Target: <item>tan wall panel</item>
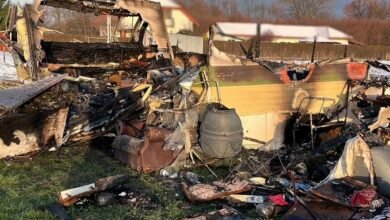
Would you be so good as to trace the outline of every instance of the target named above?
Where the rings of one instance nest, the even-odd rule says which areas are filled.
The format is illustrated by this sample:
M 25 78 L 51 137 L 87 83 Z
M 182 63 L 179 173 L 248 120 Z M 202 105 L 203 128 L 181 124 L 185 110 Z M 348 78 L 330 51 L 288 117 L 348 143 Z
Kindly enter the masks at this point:
M 231 108 L 235 108 L 240 115 L 253 115 L 271 112 L 278 112 L 293 111 L 299 104 L 301 99 L 295 99 L 295 96 L 300 93 L 304 96 L 311 96 L 333 98 L 337 101 L 345 85 L 345 81 L 332 81 L 328 82 L 303 83 L 300 87 L 282 84 L 254 85 L 230 86 L 219 87 L 222 101 L 222 103 Z M 317 101 L 311 108 L 311 112 L 318 112 L 322 103 Z M 214 86 L 211 93 L 211 101 L 217 101 L 217 94 Z M 326 102 L 324 107 L 325 111 L 332 103 Z M 195 91 L 200 92 L 200 88 L 195 88 Z

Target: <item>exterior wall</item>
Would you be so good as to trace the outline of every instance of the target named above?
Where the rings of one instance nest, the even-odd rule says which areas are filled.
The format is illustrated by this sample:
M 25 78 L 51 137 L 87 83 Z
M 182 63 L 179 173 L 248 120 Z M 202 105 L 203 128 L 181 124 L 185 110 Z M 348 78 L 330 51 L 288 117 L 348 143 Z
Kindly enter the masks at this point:
M 182 30 L 188 30 L 192 32 L 194 29 L 194 25 L 192 21 L 179 9 L 166 9 L 166 11 L 170 10 L 172 22 L 166 17 L 165 20 L 167 28 L 167 32 L 170 33 L 177 33 Z M 173 25 L 172 23 L 173 21 Z
M 308 83 L 304 84 L 300 87 L 293 87 L 289 85 L 281 84 L 255 85 L 225 86 L 220 86 L 219 89 L 222 103 L 227 106 L 235 108 L 240 116 L 259 115 L 272 112 L 291 112 L 296 111 L 296 107 L 300 105 L 301 97 L 306 97 L 311 96 L 332 98 L 338 101 L 340 93 L 342 92 L 346 81 L 330 81 L 328 82 L 322 82 Z M 334 103 L 326 102 L 322 107 L 322 102 L 316 101 L 309 110 L 313 113 L 324 112 Z M 211 101 L 215 103 L 218 99 L 216 90 L 213 86 L 211 94 Z

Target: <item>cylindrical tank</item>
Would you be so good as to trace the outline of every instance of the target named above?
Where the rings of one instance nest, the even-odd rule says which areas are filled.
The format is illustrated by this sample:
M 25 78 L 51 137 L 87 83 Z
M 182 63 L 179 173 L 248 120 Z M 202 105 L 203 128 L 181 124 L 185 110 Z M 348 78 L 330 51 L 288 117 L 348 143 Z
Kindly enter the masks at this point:
M 221 104 L 215 103 L 210 103 L 207 107 L 204 113 L 200 128 L 200 144 L 203 151 L 206 155 L 212 158 L 227 158 L 232 157 L 236 155 L 240 152 L 242 148 L 243 136 L 243 129 L 241 121 L 238 115 L 234 109 L 229 109 Z

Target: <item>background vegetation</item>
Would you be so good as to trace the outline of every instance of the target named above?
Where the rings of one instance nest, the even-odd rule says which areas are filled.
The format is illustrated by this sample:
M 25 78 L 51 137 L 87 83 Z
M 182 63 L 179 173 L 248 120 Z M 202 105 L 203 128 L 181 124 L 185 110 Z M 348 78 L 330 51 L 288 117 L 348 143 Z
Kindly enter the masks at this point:
M 0 0 L 0 30 L 5 30 L 6 26 L 5 25 L 6 19 L 8 12 L 8 5 L 5 4 L 5 0 Z
M 390 5 L 390 0 L 352 0 L 344 6 L 342 11 L 336 9 L 341 6 L 334 0 L 274 0 L 270 1 L 262 0 L 176 0 L 187 8 L 202 24 L 197 31 L 199 33 L 207 32 L 209 25 L 219 21 L 246 22 L 244 21 L 267 22 L 286 24 L 313 25 L 324 25 L 333 27 L 353 36 L 359 42 L 369 45 L 390 45 Z

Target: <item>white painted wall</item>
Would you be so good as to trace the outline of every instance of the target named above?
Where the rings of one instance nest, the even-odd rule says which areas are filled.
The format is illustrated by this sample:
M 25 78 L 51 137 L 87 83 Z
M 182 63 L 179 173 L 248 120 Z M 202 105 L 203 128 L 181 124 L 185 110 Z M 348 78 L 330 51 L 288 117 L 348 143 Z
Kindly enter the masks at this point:
M 176 46 L 178 43 L 179 48 L 185 52 L 203 53 L 203 37 L 185 35 L 179 34 L 169 34 L 169 39 L 172 46 Z

